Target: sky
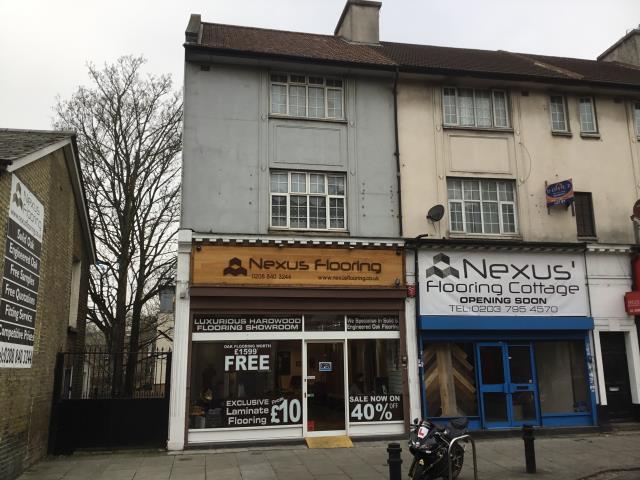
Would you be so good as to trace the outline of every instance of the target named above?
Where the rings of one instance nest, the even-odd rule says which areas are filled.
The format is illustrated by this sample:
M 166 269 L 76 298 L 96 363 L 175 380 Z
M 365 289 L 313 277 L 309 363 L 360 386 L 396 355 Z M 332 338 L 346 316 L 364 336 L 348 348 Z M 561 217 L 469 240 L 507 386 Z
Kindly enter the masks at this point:
M 176 90 L 182 87 L 184 31 L 191 13 L 201 13 L 203 21 L 327 34 L 332 34 L 346 0 L 93 0 L 0 0 L 0 128 L 50 129 L 57 95 L 66 100 L 81 85 L 88 85 L 87 62 L 102 65 L 126 54 L 144 55 L 147 59 L 146 71 L 157 74 L 171 73 Z M 380 23 L 381 39 L 387 41 L 522 52 L 593 59 L 640 22 L 640 0 L 439 0 L 383 0 Z

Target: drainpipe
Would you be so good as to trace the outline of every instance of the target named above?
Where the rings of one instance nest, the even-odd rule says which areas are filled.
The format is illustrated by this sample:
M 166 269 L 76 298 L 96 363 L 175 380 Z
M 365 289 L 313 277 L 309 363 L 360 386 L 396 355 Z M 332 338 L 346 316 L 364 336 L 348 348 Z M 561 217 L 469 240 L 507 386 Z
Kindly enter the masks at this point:
M 394 120 L 395 148 L 394 155 L 396 159 L 397 194 L 398 200 L 398 210 L 399 232 L 399 236 L 402 237 L 403 233 L 402 201 L 401 184 L 399 138 L 398 117 L 397 90 L 399 75 L 399 70 L 396 66 L 393 90 Z
M 415 306 L 415 321 L 416 335 L 418 344 L 417 347 L 420 364 L 423 366 L 419 368 L 419 383 L 421 418 L 424 418 L 426 409 L 423 372 L 424 374 L 423 356 L 420 313 L 420 300 L 419 277 L 418 260 L 419 240 L 428 236 L 428 234 L 420 234 L 413 239 L 414 255 L 414 279 L 416 292 L 414 304 Z

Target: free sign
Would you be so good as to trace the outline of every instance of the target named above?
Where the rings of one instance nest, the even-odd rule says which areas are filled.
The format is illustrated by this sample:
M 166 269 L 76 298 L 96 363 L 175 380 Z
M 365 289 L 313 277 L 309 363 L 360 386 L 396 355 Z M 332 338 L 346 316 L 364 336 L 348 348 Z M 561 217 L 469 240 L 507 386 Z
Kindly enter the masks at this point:
M 253 343 L 249 344 L 236 344 L 224 345 L 224 372 L 247 371 L 270 371 L 270 357 L 271 343 L 266 343 L 260 344 Z

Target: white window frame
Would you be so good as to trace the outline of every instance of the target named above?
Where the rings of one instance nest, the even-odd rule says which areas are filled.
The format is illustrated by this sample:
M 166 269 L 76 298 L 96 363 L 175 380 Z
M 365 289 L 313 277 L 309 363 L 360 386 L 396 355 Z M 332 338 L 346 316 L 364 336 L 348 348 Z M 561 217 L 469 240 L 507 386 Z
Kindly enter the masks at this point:
M 590 96 L 582 96 L 578 98 L 578 112 L 580 123 L 581 133 L 590 134 L 597 134 L 599 131 L 598 127 L 596 110 L 594 97 Z M 585 130 L 583 124 L 582 120 L 582 116 L 580 108 L 583 100 L 588 100 L 591 105 L 592 121 L 594 126 L 593 130 Z
M 517 193 L 515 181 L 499 179 L 490 179 L 459 177 L 447 177 L 447 193 L 449 188 L 449 180 L 458 180 L 462 182 L 462 199 L 448 199 L 449 213 L 449 229 L 452 234 L 479 236 L 517 236 L 519 231 L 517 203 Z M 483 232 L 467 232 L 466 209 L 466 202 L 480 203 L 481 223 Z M 499 226 L 500 232 L 484 232 L 485 228 L 483 202 L 497 203 L 498 207 Z M 464 181 L 478 181 L 480 200 L 464 200 Z M 453 230 L 453 223 L 451 220 L 451 203 L 460 204 L 462 208 L 462 214 L 463 230 Z M 503 222 L 503 205 L 512 205 L 514 216 L 514 232 L 505 232 Z M 483 182 L 495 182 L 498 201 L 482 200 Z M 514 201 L 500 200 L 499 191 L 497 185 L 501 183 L 512 185 L 512 187 Z
M 489 89 L 461 88 L 465 90 L 472 90 L 473 94 L 473 107 L 474 125 L 460 125 L 460 107 L 458 101 L 459 95 L 458 91 L 460 87 L 446 86 L 442 88 L 442 111 L 443 125 L 447 127 L 472 128 L 492 129 L 501 130 L 511 130 L 510 113 L 510 105 L 508 91 L 504 89 Z M 476 115 L 476 91 L 485 91 L 490 93 L 491 99 L 491 126 L 478 126 Z M 445 90 L 455 90 L 456 123 L 447 123 L 444 108 Z M 506 112 L 506 126 L 497 126 L 495 111 L 496 98 L 495 93 L 501 92 L 504 96 Z
M 286 117 L 303 118 L 313 120 L 324 120 L 343 121 L 345 118 L 345 100 L 344 96 L 345 90 L 345 79 L 337 77 L 318 75 L 309 75 L 292 73 L 270 72 L 269 77 L 269 111 L 271 116 Z M 303 116 L 290 114 L 289 97 L 289 86 L 305 87 L 306 114 Z M 309 88 L 324 88 L 324 116 L 320 117 L 313 117 L 309 115 Z M 286 108 L 286 113 L 273 112 L 272 107 L 272 85 L 278 85 L 286 87 Z M 340 91 L 341 101 L 341 111 L 342 115 L 339 117 L 332 117 L 328 116 L 328 90 Z M 309 84 L 309 77 L 322 78 L 323 84 Z M 343 83 L 341 87 L 327 85 L 327 80 L 337 80 Z M 292 76 L 298 76 L 306 78 L 304 83 L 290 81 Z M 271 80 L 273 76 L 286 76 L 287 81 L 283 82 Z
M 348 227 L 347 218 L 347 177 L 345 173 L 341 172 L 326 172 L 286 170 L 281 170 L 275 169 L 270 171 L 269 178 L 269 221 L 270 229 L 277 230 L 312 231 L 333 231 L 342 232 L 347 231 Z M 307 196 L 307 227 L 291 227 L 290 196 Z M 326 200 L 326 228 L 310 228 L 310 206 L 309 197 L 324 197 Z M 273 226 L 273 196 L 286 196 L 286 226 Z M 331 199 L 343 199 L 343 208 L 344 228 L 331 228 L 330 207 Z M 271 192 L 271 175 L 275 173 L 287 173 L 287 193 Z M 329 194 L 328 187 L 328 176 L 342 176 L 344 179 L 344 195 Z M 310 192 L 310 175 L 324 175 L 325 194 L 313 193 Z M 305 174 L 305 193 L 291 192 L 291 178 L 292 174 Z
M 560 94 L 549 94 L 549 116 L 551 124 L 551 131 L 557 133 L 570 133 L 569 118 L 568 114 L 567 101 L 567 96 Z M 551 108 L 552 102 L 552 98 L 557 97 L 562 99 L 562 102 L 564 114 L 564 119 L 565 129 L 563 130 L 558 129 L 554 128 L 552 106 Z

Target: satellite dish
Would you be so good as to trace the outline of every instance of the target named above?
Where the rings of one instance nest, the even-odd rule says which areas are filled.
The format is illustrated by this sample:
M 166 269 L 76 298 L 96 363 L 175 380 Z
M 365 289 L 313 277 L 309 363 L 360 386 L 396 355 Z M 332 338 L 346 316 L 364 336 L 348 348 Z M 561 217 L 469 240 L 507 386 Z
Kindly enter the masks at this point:
M 431 221 L 433 222 L 437 222 L 441 220 L 444 215 L 445 210 L 443 205 L 439 204 L 434 206 L 428 211 L 426 218 Z

